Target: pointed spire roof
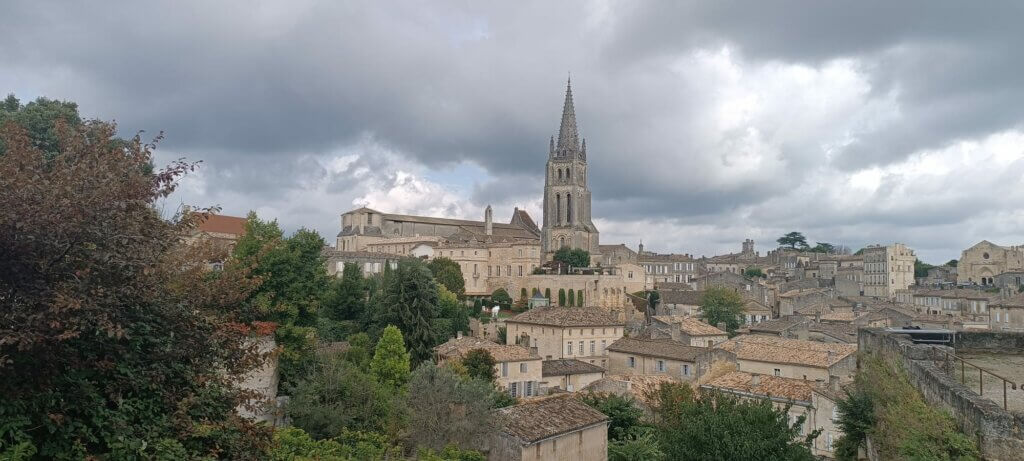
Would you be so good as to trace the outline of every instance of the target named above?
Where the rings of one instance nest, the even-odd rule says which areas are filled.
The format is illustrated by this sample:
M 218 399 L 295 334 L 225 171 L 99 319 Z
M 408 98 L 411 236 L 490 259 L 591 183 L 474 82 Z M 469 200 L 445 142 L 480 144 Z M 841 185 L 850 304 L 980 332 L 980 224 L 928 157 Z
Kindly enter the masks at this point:
M 571 78 L 567 81 L 567 86 L 561 123 L 555 152 L 556 156 L 567 157 L 580 154 L 580 143 L 577 126 L 571 87 Z

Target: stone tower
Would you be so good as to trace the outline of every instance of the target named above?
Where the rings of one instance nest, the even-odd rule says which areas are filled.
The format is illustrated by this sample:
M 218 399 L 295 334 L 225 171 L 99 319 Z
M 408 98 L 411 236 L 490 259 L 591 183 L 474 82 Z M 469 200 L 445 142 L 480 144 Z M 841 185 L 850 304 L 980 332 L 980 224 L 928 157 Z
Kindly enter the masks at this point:
M 549 157 L 547 161 L 544 194 L 543 224 L 541 241 L 543 257 L 543 261 L 549 261 L 555 251 L 564 246 L 583 249 L 591 253 L 592 261 L 599 255 L 598 232 L 591 219 L 591 194 L 587 185 L 586 140 L 581 140 L 578 133 L 570 81 L 567 86 L 557 144 L 553 136 L 549 142 Z

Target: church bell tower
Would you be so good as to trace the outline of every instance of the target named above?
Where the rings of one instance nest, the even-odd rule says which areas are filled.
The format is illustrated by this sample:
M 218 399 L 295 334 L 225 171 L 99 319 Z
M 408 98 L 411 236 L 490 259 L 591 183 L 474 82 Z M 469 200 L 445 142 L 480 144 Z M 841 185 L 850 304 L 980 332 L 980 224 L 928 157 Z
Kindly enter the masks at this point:
M 585 139 L 581 141 L 578 133 L 570 80 L 567 86 L 557 144 L 553 136 L 549 142 L 549 155 L 546 166 L 542 235 L 541 240 L 543 261 L 550 261 L 555 251 L 563 247 L 580 248 L 590 252 L 592 262 L 599 256 L 598 232 L 591 219 L 591 194 L 587 185 L 587 155 Z

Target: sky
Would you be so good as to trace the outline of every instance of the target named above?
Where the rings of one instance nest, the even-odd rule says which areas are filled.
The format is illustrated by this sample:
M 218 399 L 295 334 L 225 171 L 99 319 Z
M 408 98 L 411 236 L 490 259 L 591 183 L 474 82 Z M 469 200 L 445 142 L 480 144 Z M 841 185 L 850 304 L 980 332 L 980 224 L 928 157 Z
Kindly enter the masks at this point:
M 859 247 L 874 243 L 905 242 L 927 263 L 944 263 L 983 238 L 1002 245 L 1024 244 L 1024 39 L 1023 2 L 871 1 L 850 2 L 618 1 L 419 2 L 310 0 L 287 1 L 47 2 L 6 0 L 0 27 L 0 89 L 27 101 L 40 96 L 77 101 L 84 116 L 117 121 L 121 135 L 165 133 L 156 153 L 160 165 L 181 158 L 203 162 L 162 207 L 218 205 L 224 214 L 242 215 L 252 210 L 290 230 L 313 228 L 333 244 L 342 212 L 364 205 L 384 212 L 478 219 L 490 203 L 498 220 L 509 220 L 514 207 L 525 208 L 538 223 L 548 140 L 558 130 L 567 77 L 571 74 L 579 132 L 587 141 L 593 216 L 603 243 L 707 256 L 740 250 L 740 242 L 750 237 L 763 253 L 785 232 L 802 231 L 810 241 Z

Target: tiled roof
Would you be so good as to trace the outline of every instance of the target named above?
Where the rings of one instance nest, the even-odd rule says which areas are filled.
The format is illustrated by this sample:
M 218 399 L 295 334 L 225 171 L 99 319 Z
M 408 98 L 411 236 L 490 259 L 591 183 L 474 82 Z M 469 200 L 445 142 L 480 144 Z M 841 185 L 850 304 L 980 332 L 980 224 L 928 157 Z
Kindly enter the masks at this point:
M 809 402 L 816 382 L 798 379 L 778 377 L 769 375 L 758 375 L 758 383 L 754 384 L 754 374 L 738 371 L 733 371 L 707 382 L 705 386 L 727 390 L 749 393 L 761 396 L 767 396 Z
M 617 315 L 611 313 L 595 307 L 573 308 L 559 307 L 534 308 L 506 320 L 506 323 L 520 323 L 566 327 L 597 326 L 623 326 L 624 322 L 619 320 Z
M 503 432 L 516 438 L 527 444 L 533 443 L 548 438 L 581 430 L 594 425 L 608 421 L 608 417 L 568 393 L 533 400 L 496 410 L 495 415 Z
M 992 303 L 992 306 L 997 307 L 1024 307 L 1024 294 L 1020 294 L 1006 299 L 996 301 Z
M 664 323 L 678 326 L 682 332 L 692 336 L 725 336 L 727 333 L 713 326 L 699 320 L 695 318 L 683 316 L 655 316 L 654 318 Z
M 804 322 L 806 319 L 799 316 L 787 316 L 776 319 L 765 321 L 750 326 L 750 331 L 759 331 L 779 334 Z
M 808 331 L 821 333 L 851 344 L 857 344 L 857 328 L 852 324 L 812 323 L 808 325 Z
M 705 291 L 681 290 L 667 290 L 658 292 L 661 297 L 660 302 L 663 304 L 668 304 L 699 305 Z
M 767 311 L 771 312 L 771 309 L 764 304 L 756 300 L 749 299 L 744 302 L 743 310 L 746 312 Z
M 480 338 L 464 336 L 463 338 L 452 339 L 434 348 L 438 355 L 450 358 L 461 358 L 466 355 L 469 351 L 476 349 L 483 349 L 489 351 L 497 363 L 542 359 L 537 355 L 533 355 L 528 348 L 516 345 L 504 345 Z
M 198 230 L 202 232 L 212 233 L 233 234 L 231 235 L 241 236 L 245 234 L 246 218 L 222 215 L 217 215 L 202 213 L 200 219 L 198 226 Z
M 700 355 L 707 352 L 708 348 L 693 346 L 669 339 L 653 339 L 621 338 L 608 346 L 606 350 L 616 352 L 640 355 L 692 362 Z
M 840 344 L 801 340 L 762 335 L 741 335 L 713 347 L 735 353 L 738 360 L 747 360 L 771 363 L 784 363 L 820 367 L 826 367 L 831 366 L 857 351 L 857 346 L 850 344 Z
M 953 299 L 978 299 L 993 300 L 998 298 L 998 294 L 984 292 L 980 290 L 956 288 L 958 289 L 940 290 L 930 290 L 914 292 L 912 296 L 919 297 L 939 297 Z
M 824 321 L 847 322 L 852 322 L 857 316 L 857 314 L 850 312 L 826 312 L 821 315 L 820 319 Z
M 606 370 L 599 366 L 578 360 L 574 359 L 556 359 L 554 360 L 546 360 L 542 362 L 542 376 L 559 376 L 594 373 L 602 373 Z
M 606 375 L 606 376 L 587 385 L 581 391 L 607 392 L 612 388 L 617 395 L 629 395 L 637 401 L 650 405 L 654 403 L 650 398 L 654 396 L 654 392 L 663 384 L 667 382 L 680 382 L 676 378 L 666 375 Z

